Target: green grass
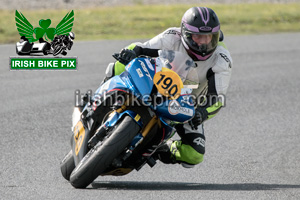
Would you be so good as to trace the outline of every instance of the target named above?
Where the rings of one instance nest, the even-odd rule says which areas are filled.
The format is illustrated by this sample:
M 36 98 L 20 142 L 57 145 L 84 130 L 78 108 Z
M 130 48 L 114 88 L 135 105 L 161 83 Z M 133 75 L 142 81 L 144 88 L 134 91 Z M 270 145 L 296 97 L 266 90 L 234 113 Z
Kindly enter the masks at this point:
M 74 10 L 75 14 L 75 20 L 73 30 L 76 35 L 76 40 L 122 39 L 135 39 L 150 38 L 165 30 L 166 28 L 180 26 L 181 18 L 185 11 L 194 5 L 137 5 L 129 7 L 108 7 Z M 291 4 L 235 4 L 231 5 L 223 4 L 205 4 L 201 5 L 213 8 L 218 15 L 221 22 L 221 28 L 226 35 L 255 34 L 282 32 L 295 32 L 300 31 L 300 3 L 293 3 Z M 14 43 L 20 39 L 16 27 L 14 17 L 15 11 L 0 11 L 0 43 Z M 55 27 L 66 14 L 70 10 L 42 10 L 36 11 L 20 10 L 34 27 L 38 27 L 38 21 L 41 19 L 51 19 L 52 23 L 50 27 Z

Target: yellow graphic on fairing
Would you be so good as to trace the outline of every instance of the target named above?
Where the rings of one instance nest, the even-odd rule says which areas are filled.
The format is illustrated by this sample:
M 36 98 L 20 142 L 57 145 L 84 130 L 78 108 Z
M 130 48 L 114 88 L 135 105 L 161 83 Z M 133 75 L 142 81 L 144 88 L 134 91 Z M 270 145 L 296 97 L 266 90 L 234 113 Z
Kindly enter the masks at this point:
M 75 152 L 76 156 L 77 156 L 79 152 L 83 142 L 85 135 L 85 130 L 83 125 L 81 121 L 79 121 L 74 128 L 74 134 L 75 148 Z
M 140 120 L 141 116 L 137 114 L 134 119 L 136 119 L 134 120 L 138 122 Z
M 153 81 L 158 90 L 158 92 L 167 97 L 169 97 L 172 99 L 176 99 L 180 96 L 181 92 L 181 88 L 183 88 L 183 84 L 181 79 L 177 73 L 167 68 L 162 68 L 162 71 L 159 72 L 154 75 L 154 77 Z

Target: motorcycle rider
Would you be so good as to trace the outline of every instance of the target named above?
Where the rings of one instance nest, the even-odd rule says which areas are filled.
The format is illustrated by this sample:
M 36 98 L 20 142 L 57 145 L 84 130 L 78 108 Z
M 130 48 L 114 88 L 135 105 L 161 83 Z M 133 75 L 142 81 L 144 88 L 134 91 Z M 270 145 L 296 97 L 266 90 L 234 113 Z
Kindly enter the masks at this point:
M 180 51 L 193 59 L 195 63 L 195 67 L 183 71 L 179 69 L 172 69 L 177 72 L 185 84 L 197 84 L 199 88 L 193 90 L 192 94 L 198 97 L 206 96 L 206 103 L 199 102 L 195 109 L 195 114 L 192 120 L 188 123 L 176 125 L 176 130 L 181 139 L 169 142 L 161 147 L 157 150 L 156 157 L 164 163 L 180 163 L 185 167 L 191 167 L 203 161 L 203 156 L 205 152 L 205 139 L 203 126 L 203 122 L 214 117 L 221 108 L 223 103 L 218 100 L 218 97 L 226 94 L 229 84 L 231 73 L 232 63 L 232 59 L 228 50 L 223 41 L 223 34 L 220 29 L 220 23 L 216 14 L 212 9 L 205 7 L 192 7 L 186 11 L 182 18 L 181 27 L 176 27 L 170 28 L 144 43 L 133 43 L 126 48 L 121 50 L 119 61 L 109 64 L 106 70 L 106 74 L 105 81 L 115 75 L 121 74 L 125 69 L 125 65 L 129 63 L 134 58 L 141 55 L 156 57 L 158 56 L 158 50 L 169 50 Z
M 57 46 L 61 46 L 65 45 L 68 50 L 72 50 L 71 49 L 73 45 L 73 40 L 75 39 L 75 35 L 74 32 L 71 32 L 66 35 L 57 35 L 53 40 L 51 43 L 51 47 L 53 51 L 56 47 Z M 67 51 L 65 50 L 61 52 L 63 53 L 61 54 L 66 55 L 67 53 Z

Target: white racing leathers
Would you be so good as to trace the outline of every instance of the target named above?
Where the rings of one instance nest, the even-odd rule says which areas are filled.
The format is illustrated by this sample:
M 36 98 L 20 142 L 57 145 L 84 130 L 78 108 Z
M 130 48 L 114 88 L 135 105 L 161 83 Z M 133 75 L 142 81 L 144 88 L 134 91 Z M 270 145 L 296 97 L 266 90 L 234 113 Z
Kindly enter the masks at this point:
M 195 61 L 196 66 L 183 69 L 172 65 L 172 70 L 178 73 L 185 85 L 198 85 L 198 88 L 193 90 L 192 94 L 197 102 L 197 109 L 202 110 L 203 117 L 203 121 L 212 118 L 219 111 L 221 107 L 225 105 L 225 97 L 230 81 L 232 66 L 232 59 L 229 52 L 223 42 L 220 42 L 212 56 L 204 61 Z M 173 156 L 175 156 L 176 160 L 177 161 L 194 165 L 200 163 L 203 159 L 203 155 L 205 151 L 205 139 L 203 127 L 203 124 L 198 126 L 197 130 L 192 129 L 188 122 L 187 124 L 177 126 L 176 128 L 178 133 L 181 137 L 181 141 L 174 141 L 170 149 Z M 181 37 L 180 28 L 170 28 L 145 43 L 135 43 L 135 45 L 144 49 L 155 49 L 179 51 L 183 53 L 188 57 L 190 57 L 188 54 L 181 41 Z
M 205 61 L 195 61 L 196 66 L 188 68 L 183 69 L 179 69 L 172 65 L 172 70 L 178 73 L 182 79 L 185 85 L 198 85 L 198 89 L 194 89 L 192 93 L 195 97 L 197 101 L 197 105 L 205 108 L 208 112 L 208 119 L 214 116 L 216 112 L 221 106 L 225 104 L 225 97 L 229 84 L 231 75 L 232 65 L 232 59 L 229 52 L 226 48 L 223 42 L 219 42 L 219 44 L 214 53 Z M 153 49 L 170 50 L 178 51 L 184 53 L 188 58 L 189 56 L 181 41 L 180 28 L 170 28 L 165 31 L 152 39 L 144 43 L 134 43 L 138 46 L 145 48 Z M 205 97 L 207 95 L 205 103 L 201 97 Z M 217 95 L 218 99 L 208 99 L 211 98 L 216 97 Z M 210 108 L 213 106 L 215 108 Z

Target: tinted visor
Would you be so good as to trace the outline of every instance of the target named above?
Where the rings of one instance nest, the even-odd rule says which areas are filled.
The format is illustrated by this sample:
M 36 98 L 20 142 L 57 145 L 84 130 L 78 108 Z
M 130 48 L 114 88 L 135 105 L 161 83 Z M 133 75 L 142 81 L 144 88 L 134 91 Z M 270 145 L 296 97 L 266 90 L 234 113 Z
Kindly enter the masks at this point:
M 213 52 L 216 48 L 218 44 L 219 38 L 219 31 L 214 33 L 198 33 L 186 31 L 184 31 L 184 37 L 185 41 L 191 50 L 198 54 L 202 55 L 203 56 L 207 55 Z

